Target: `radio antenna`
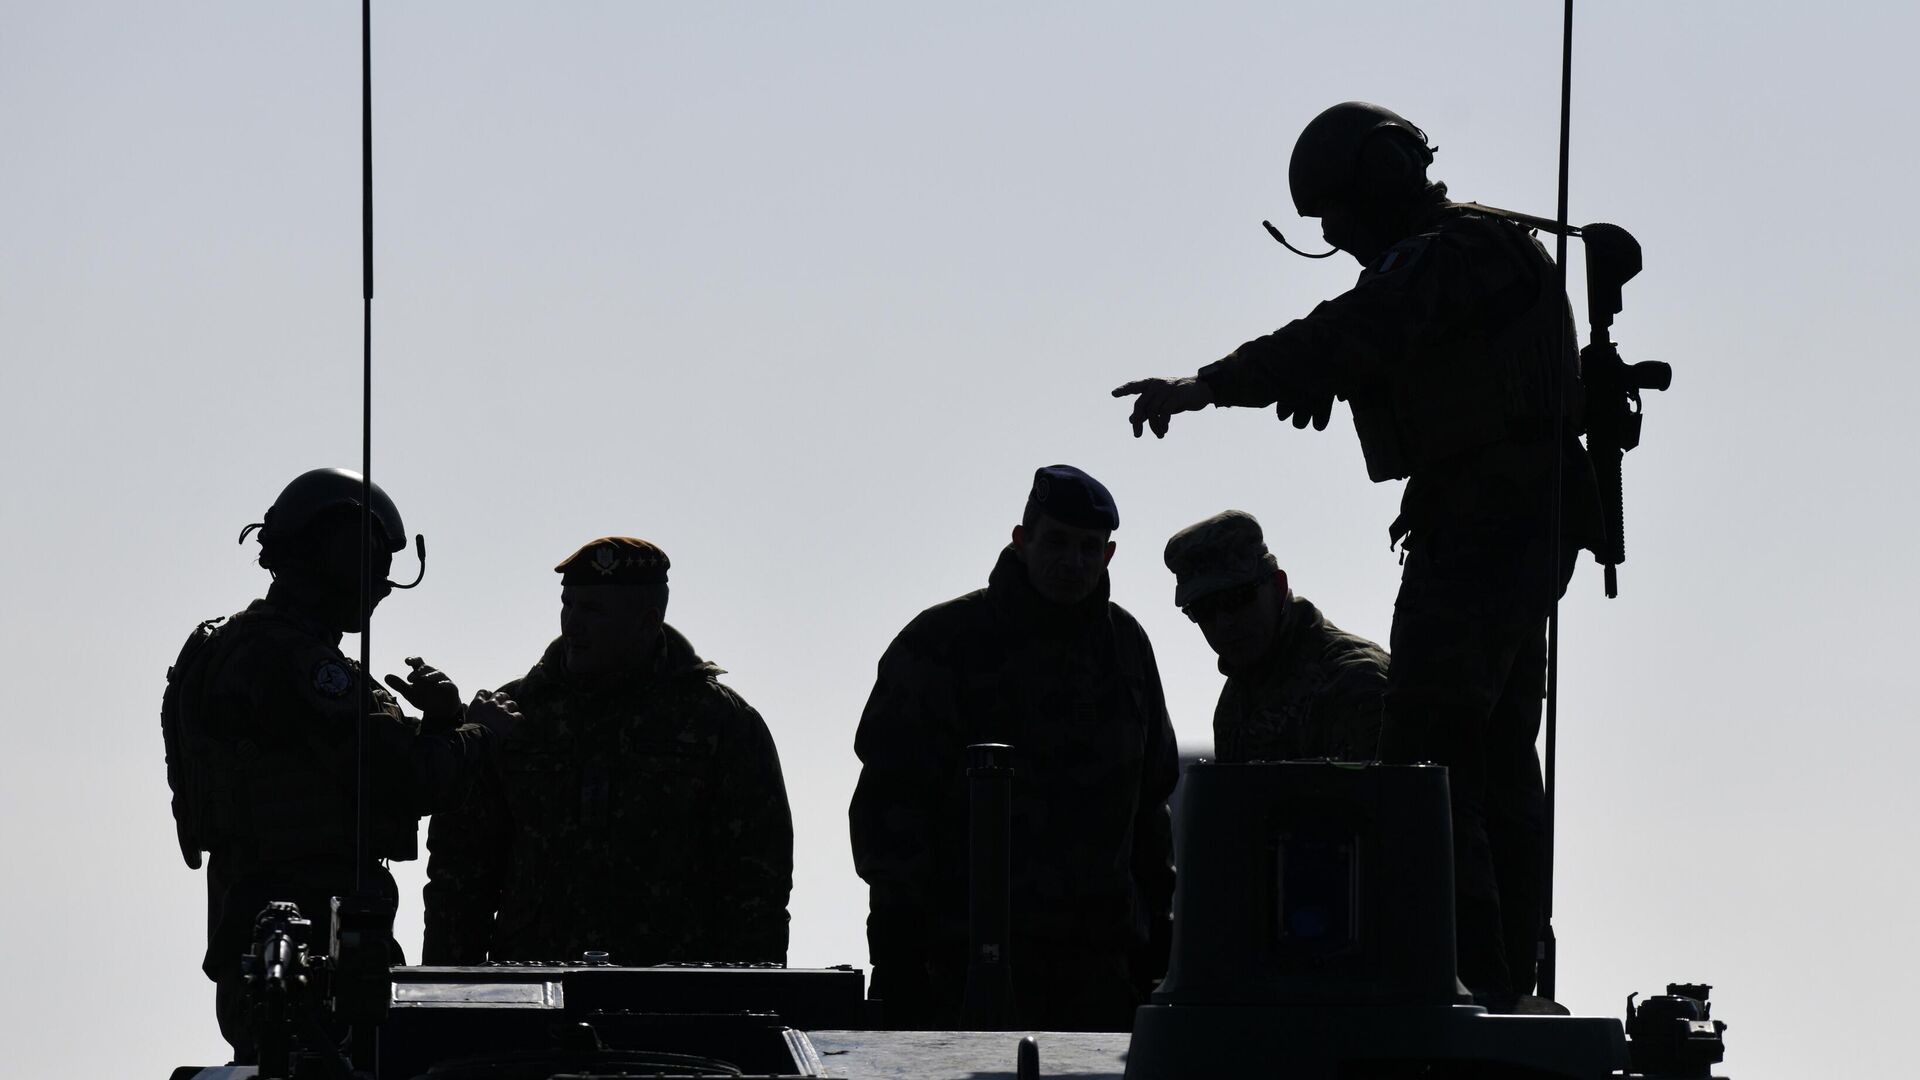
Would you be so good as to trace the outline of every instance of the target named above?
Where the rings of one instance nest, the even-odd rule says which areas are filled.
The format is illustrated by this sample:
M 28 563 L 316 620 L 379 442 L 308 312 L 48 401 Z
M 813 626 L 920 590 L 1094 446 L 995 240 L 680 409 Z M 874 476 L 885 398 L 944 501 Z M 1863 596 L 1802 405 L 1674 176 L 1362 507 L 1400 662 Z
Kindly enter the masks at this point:
M 1557 979 L 1557 942 L 1552 923 L 1554 903 L 1555 823 L 1559 625 L 1563 499 L 1563 451 L 1566 390 L 1562 359 L 1572 347 L 1570 319 L 1560 319 L 1560 348 L 1551 369 L 1554 386 L 1554 437 L 1548 452 L 1552 457 L 1550 533 L 1548 539 L 1553 574 L 1548 584 L 1551 601 L 1547 633 L 1547 662 L 1545 704 L 1544 817 L 1539 937 L 1536 949 L 1537 993 L 1542 997 L 1554 999 Z M 1560 116 L 1559 131 L 1555 259 L 1559 296 L 1566 296 L 1568 251 L 1571 72 L 1574 0 L 1564 0 Z
M 362 46 L 362 163 L 363 331 L 361 465 L 361 543 L 360 548 L 358 714 L 355 743 L 355 895 L 368 896 L 372 860 L 369 761 L 370 717 L 373 710 L 370 652 L 370 621 L 373 604 L 373 482 L 371 469 L 373 378 L 371 313 L 374 292 L 373 261 L 373 198 L 370 17 L 371 0 L 361 0 Z

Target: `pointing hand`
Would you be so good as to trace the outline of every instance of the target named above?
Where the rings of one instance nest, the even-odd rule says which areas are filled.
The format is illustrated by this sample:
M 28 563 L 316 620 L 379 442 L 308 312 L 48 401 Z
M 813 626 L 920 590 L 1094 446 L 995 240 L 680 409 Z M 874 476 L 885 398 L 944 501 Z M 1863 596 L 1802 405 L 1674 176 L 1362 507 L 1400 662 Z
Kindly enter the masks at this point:
M 1114 397 L 1138 396 L 1129 419 L 1136 439 L 1142 435 L 1143 424 L 1150 426 L 1157 438 L 1164 438 L 1173 414 L 1204 408 L 1214 401 L 1212 388 L 1196 378 L 1187 377 L 1174 379 L 1152 378 L 1129 382 L 1111 391 Z

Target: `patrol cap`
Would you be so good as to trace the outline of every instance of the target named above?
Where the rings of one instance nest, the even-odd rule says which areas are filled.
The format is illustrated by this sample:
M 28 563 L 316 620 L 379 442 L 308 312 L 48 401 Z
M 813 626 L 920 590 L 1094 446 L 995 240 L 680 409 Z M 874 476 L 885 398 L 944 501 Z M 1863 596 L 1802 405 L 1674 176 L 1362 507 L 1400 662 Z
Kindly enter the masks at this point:
M 1277 561 L 1264 542 L 1261 527 L 1253 516 L 1241 510 L 1227 510 L 1178 531 L 1167 543 L 1163 561 L 1176 577 L 1175 605 L 1182 608 L 1210 594 L 1264 580 L 1278 569 Z
M 670 562 L 665 552 L 647 540 L 611 535 L 590 541 L 555 567 L 555 571 L 563 575 L 563 585 L 657 585 L 666 583 Z
M 1082 470 L 1069 465 L 1057 464 L 1036 470 L 1026 505 L 1027 514 L 1038 512 L 1072 527 L 1108 531 L 1117 529 L 1119 522 L 1116 505 L 1111 494 L 1105 486 Z

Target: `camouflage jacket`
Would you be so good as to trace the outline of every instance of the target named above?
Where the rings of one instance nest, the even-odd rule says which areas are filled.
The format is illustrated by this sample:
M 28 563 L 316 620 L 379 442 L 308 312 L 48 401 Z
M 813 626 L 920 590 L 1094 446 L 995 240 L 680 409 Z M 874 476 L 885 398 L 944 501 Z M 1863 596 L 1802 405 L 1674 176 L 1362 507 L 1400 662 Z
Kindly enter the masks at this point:
M 224 622 L 173 678 L 180 682 L 178 745 L 186 790 L 175 811 L 193 817 L 189 831 L 209 854 L 209 943 L 203 966 L 211 977 L 233 969 L 251 941 L 254 918 L 269 899 L 293 899 L 318 928 L 326 927 L 328 897 L 350 893 L 354 886 L 356 678 L 359 668 L 337 647 L 341 636 L 285 603 L 279 586 Z M 462 802 L 484 759 L 487 733 L 477 726 L 447 724 L 426 735 L 378 684 L 371 687 L 376 709 L 369 729 L 373 852 L 380 859 L 416 858 L 418 817 Z M 391 877 L 371 866 L 374 889 L 392 893 Z
M 1520 227 L 1445 201 L 1445 186 L 1433 185 L 1429 202 L 1407 238 L 1389 248 L 1362 272 L 1355 287 L 1272 333 L 1250 341 L 1199 372 L 1221 406 L 1287 405 L 1339 397 L 1349 401 L 1373 480 L 1410 476 L 1393 533 L 1442 531 L 1471 534 L 1517 530 L 1537 534 L 1550 512 L 1553 474 L 1558 467 L 1563 485 L 1562 532 L 1571 542 L 1589 543 L 1599 534 L 1599 495 L 1590 462 L 1577 440 L 1580 396 L 1574 330 L 1549 257 Z M 1565 417 L 1559 453 L 1549 452 L 1556 409 Z M 1554 402 L 1555 367 L 1562 399 Z
M 1074 608 L 1059 608 L 1039 598 L 1010 548 L 1003 552 L 986 588 L 924 611 L 898 635 L 883 657 L 855 741 L 863 769 L 849 812 L 855 869 L 871 888 L 869 930 L 877 987 L 892 974 L 965 973 L 969 802 L 964 747 L 979 742 L 1011 743 L 1014 763 L 1011 883 L 1013 940 L 1137 961 L 1154 977 L 1163 972 L 1173 879 L 1167 800 L 1177 777 L 1177 752 L 1150 643 L 1135 618 L 1108 600 L 1105 577 L 1096 595 Z
M 487 960 L 577 960 L 585 950 L 606 950 L 619 964 L 644 965 L 675 961 L 785 962 L 794 835 L 774 739 L 756 711 L 716 678 L 722 670 L 699 658 L 683 635 L 665 626 L 656 662 L 648 670 L 589 681 L 566 672 L 563 643 L 557 640 L 525 677 L 500 688 L 518 702 L 524 719 L 500 746 L 488 779 L 459 813 L 436 815 L 430 826 L 424 957 L 428 963 L 477 963 Z
M 1215 711 L 1214 732 L 1216 757 L 1223 762 L 1325 758 L 1352 761 L 1377 760 L 1389 655 L 1372 642 L 1334 626 L 1305 598 L 1289 594 L 1276 643 L 1268 655 L 1243 672 L 1221 667 L 1228 678 Z

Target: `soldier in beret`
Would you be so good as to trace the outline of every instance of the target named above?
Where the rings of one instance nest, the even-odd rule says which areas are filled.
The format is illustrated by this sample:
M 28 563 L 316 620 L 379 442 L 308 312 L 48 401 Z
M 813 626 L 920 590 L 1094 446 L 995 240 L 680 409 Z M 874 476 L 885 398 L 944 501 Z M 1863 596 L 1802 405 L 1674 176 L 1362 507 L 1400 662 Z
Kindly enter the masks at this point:
M 982 589 L 924 611 L 899 634 L 884 655 L 855 740 L 863 770 L 849 811 L 855 869 L 869 885 L 872 991 L 896 1027 L 953 1027 L 959 1019 L 968 965 L 968 798 L 964 747 L 985 741 L 1011 744 L 1014 763 L 1011 883 L 1013 1026 L 1057 1030 L 1126 1030 L 1142 995 L 1165 970 L 1173 880 L 1167 801 L 1177 777 L 1177 753 L 1150 642 L 1134 618 L 1107 598 L 1117 512 L 1108 489 L 1076 467 L 1057 465 L 1036 471 L 1022 520 Z
M 489 960 L 576 960 L 587 950 L 605 950 L 615 963 L 785 962 L 794 837 L 777 749 L 764 721 L 664 619 L 669 559 L 645 539 L 609 537 L 591 541 L 555 568 L 562 575 L 561 633 L 527 675 L 501 688 L 518 702 L 525 719 L 497 753 L 498 768 L 461 812 L 435 816 L 429 834 L 429 880 L 425 890 L 425 960 L 432 964 L 474 964 Z
M 1163 559 L 1176 578 L 1175 603 L 1201 629 L 1227 677 L 1214 716 L 1215 753 L 1224 762 L 1321 758 L 1354 761 L 1377 760 L 1389 656 L 1377 644 L 1333 626 L 1311 602 L 1288 589 L 1288 578 L 1266 546 L 1258 520 L 1241 510 L 1228 510 L 1179 531 L 1168 542 Z

